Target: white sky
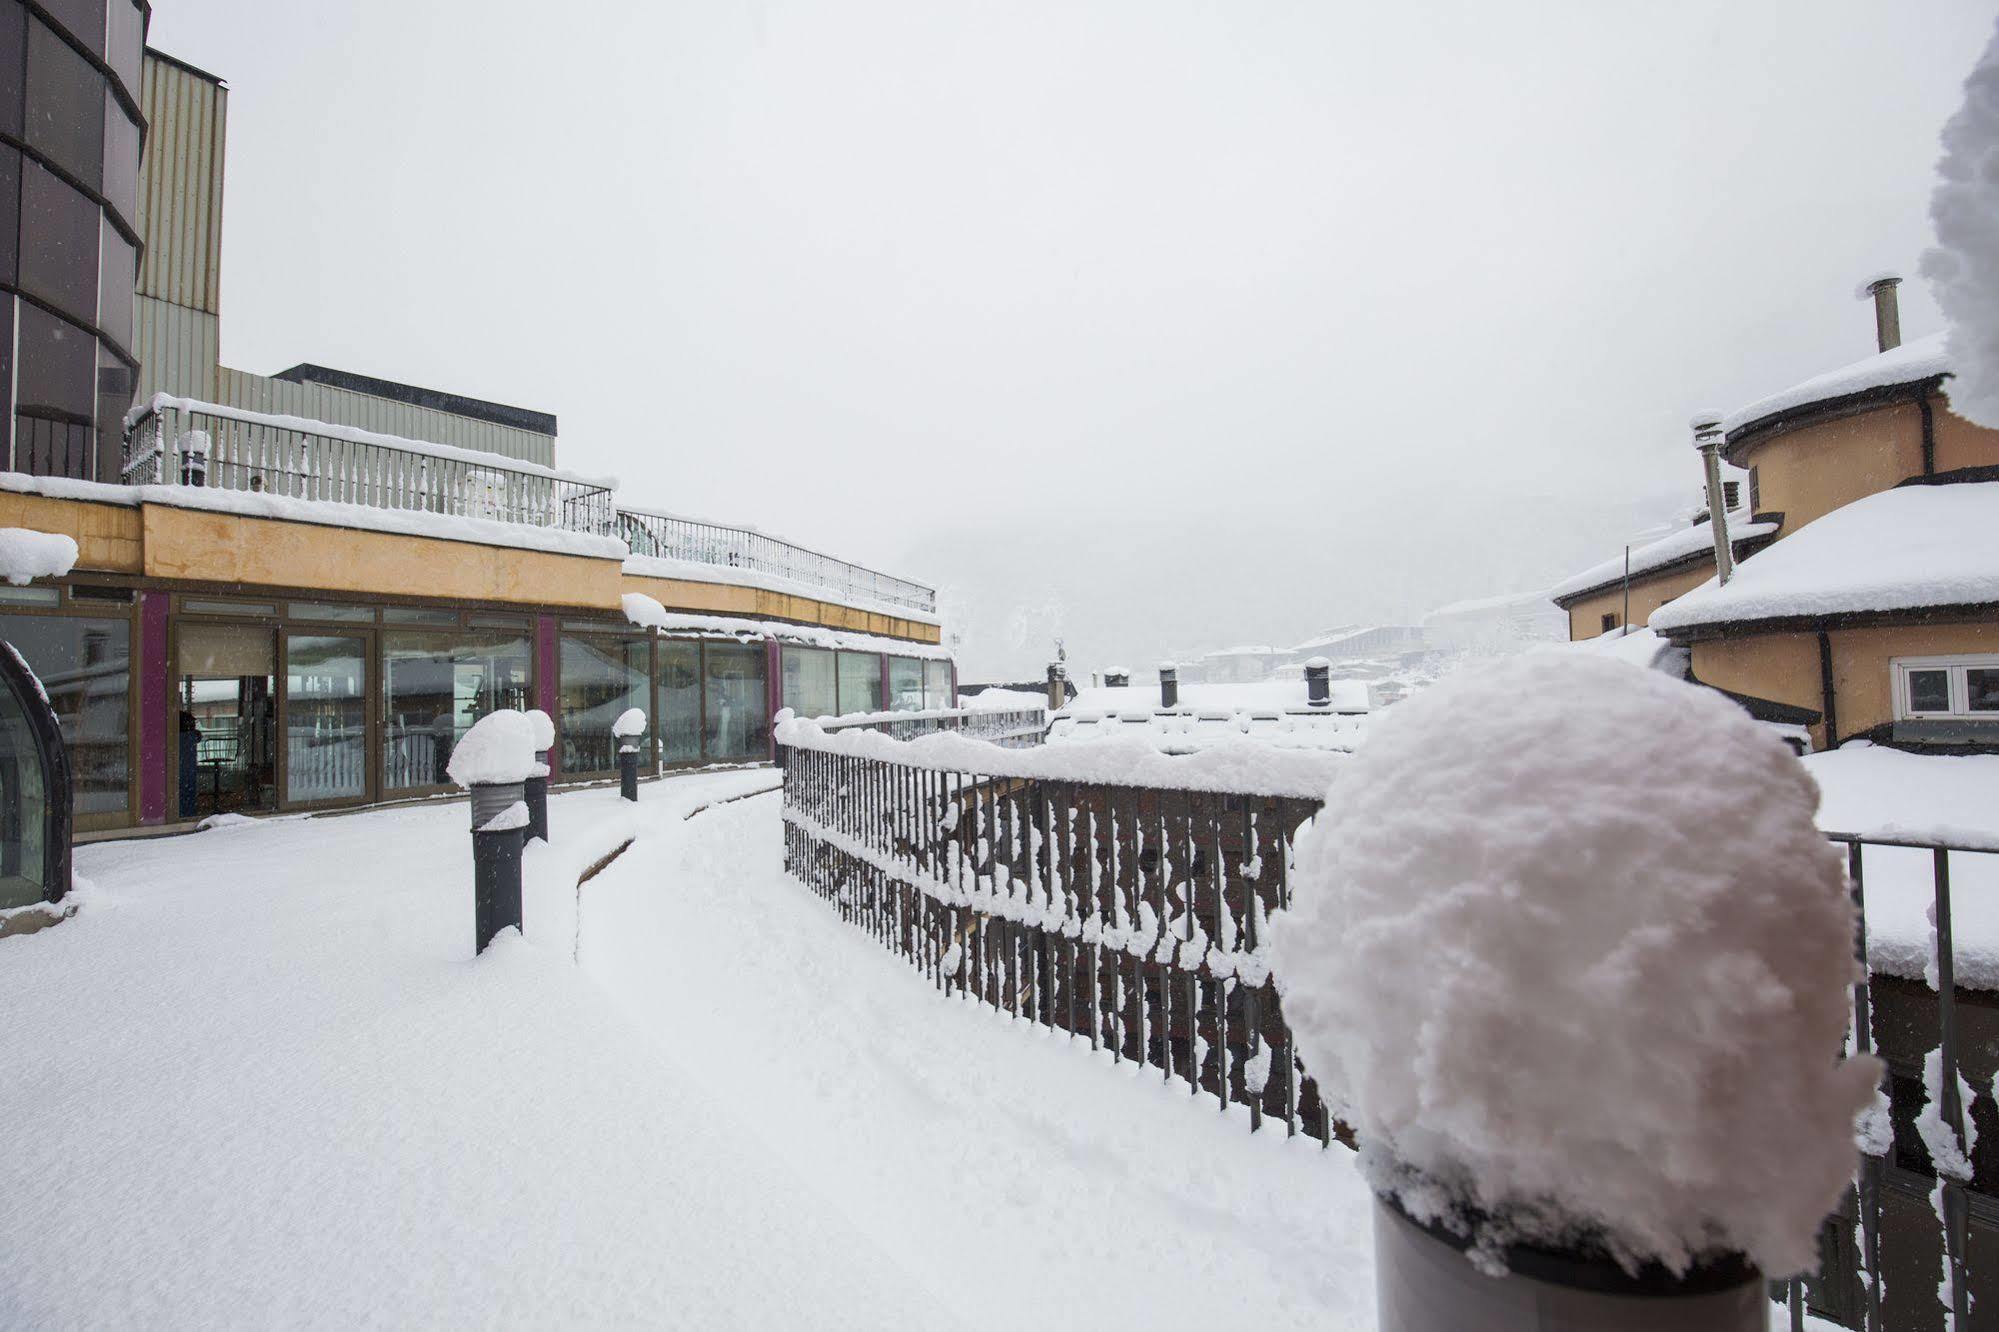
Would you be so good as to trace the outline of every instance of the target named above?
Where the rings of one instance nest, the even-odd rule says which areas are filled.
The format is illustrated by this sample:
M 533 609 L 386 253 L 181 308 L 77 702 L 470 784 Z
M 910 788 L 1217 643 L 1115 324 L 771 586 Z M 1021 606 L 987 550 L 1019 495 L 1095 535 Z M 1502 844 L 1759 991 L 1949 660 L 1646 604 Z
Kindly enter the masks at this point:
M 1699 478 L 1684 423 L 1872 352 L 1872 323 L 1852 284 L 1882 267 L 1915 273 L 1939 131 L 1999 10 L 1990 0 L 1388 5 L 1268 0 L 668 0 L 644 5 L 513 0 L 159 0 L 150 41 L 231 84 L 223 303 L 224 361 L 267 373 L 304 359 L 558 413 L 561 463 L 620 475 L 631 501 L 742 523 L 939 585 L 957 614 L 965 679 L 1035 675 L 1060 632 L 1083 670 L 1246 641 L 1296 641 L 1325 623 L 1416 616 L 1439 601 L 1544 586 L 1693 499 Z M 1902 302 L 1909 337 L 1940 325 L 1928 293 L 1912 280 Z

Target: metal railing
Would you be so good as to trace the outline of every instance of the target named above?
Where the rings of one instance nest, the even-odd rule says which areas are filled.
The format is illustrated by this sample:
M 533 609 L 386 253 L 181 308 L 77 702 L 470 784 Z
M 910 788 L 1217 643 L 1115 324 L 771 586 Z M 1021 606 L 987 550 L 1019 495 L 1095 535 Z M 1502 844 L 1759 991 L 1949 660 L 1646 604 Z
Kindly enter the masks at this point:
M 609 482 L 576 476 L 518 459 L 220 405 L 160 397 L 135 416 L 127 432 L 123 479 L 126 483 L 201 487 L 404 511 L 416 511 L 605 535 L 616 528 L 614 494 Z
M 1011 1016 L 1075 1035 L 1218 1104 L 1245 1106 L 1252 1129 L 1270 1120 L 1323 1141 L 1345 1135 L 1296 1057 L 1262 947 L 1266 916 L 1287 903 L 1292 837 L 1321 804 L 1313 799 L 1160 790 L 944 770 L 819 749 L 780 745 L 786 871 L 925 974 L 940 990 L 971 997 Z
M 1048 725 L 1046 709 L 976 709 L 952 708 L 899 713 L 881 713 L 845 718 L 825 718 L 820 725 L 828 733 L 860 729 L 878 731 L 902 741 L 922 735 L 943 732 L 957 733 L 1008 748 L 1023 748 L 1043 743 Z
M 935 615 L 936 595 L 932 588 L 821 554 L 748 528 L 723 525 L 652 511 L 622 508 L 617 509 L 618 533 L 635 555 L 741 569 L 828 591 L 838 600 L 871 602 Z

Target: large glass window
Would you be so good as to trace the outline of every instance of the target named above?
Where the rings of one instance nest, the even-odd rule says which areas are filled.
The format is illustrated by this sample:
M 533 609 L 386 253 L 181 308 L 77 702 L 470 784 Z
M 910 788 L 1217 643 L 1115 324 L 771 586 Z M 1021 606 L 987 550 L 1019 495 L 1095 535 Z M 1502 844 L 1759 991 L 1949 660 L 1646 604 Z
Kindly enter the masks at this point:
M 837 715 L 839 708 L 834 654 L 831 650 L 785 646 L 782 651 L 782 705 L 801 717 L 812 718 Z
M 18 260 L 21 288 L 43 299 L 81 323 L 95 324 L 97 313 L 101 208 L 31 159 L 23 162 L 21 203 L 23 246 Z
M 629 708 L 647 709 L 650 703 L 649 640 L 642 638 L 627 639 L 566 634 L 561 636 L 560 713 L 561 769 L 564 776 L 616 770 L 619 744 L 611 729 L 620 715 Z M 645 739 L 639 740 L 642 767 L 647 761 Z
M 447 784 L 446 765 L 456 740 L 480 718 L 500 708 L 530 708 L 531 648 L 527 635 L 498 632 L 463 632 L 385 631 L 381 634 L 384 701 L 382 740 L 385 791 Z
M 123 814 L 129 807 L 129 739 L 130 625 L 128 620 L 45 615 L 0 614 L 0 638 L 12 644 L 42 683 L 56 712 L 74 773 L 76 811 L 79 816 Z
M 51 891 L 48 838 L 47 787 L 40 744 L 26 709 L 40 703 L 20 697 L 12 686 L 0 682 L 0 908 L 18 907 L 45 899 Z
M 286 643 L 285 758 L 288 803 L 303 803 L 364 797 L 367 783 L 366 668 L 367 644 L 364 638 L 292 634 Z
M 137 252 L 111 224 L 108 217 L 100 211 L 100 245 L 99 290 L 97 304 L 97 325 L 101 333 L 121 347 L 128 348 L 132 345 Z
M 178 767 L 180 817 L 197 818 L 219 813 L 275 809 L 277 803 L 275 681 L 275 632 L 258 625 L 185 622 L 177 626 Z
M 0 0 L 0 131 L 17 136 L 22 132 L 22 107 L 27 15 L 25 7 L 17 0 Z
M 141 156 L 141 131 L 107 87 L 105 91 L 104 178 L 101 194 L 128 226 L 135 221 Z
M 761 646 L 708 643 L 704 645 L 705 747 L 708 758 L 714 761 L 762 760 L 768 757 L 768 731 L 765 686 L 765 652 Z
M 94 189 L 102 180 L 104 85 L 101 73 L 43 23 L 32 17 L 28 24 L 28 51 L 25 110 L 25 137 L 28 143 Z M 97 14 L 97 44 L 102 45 L 103 11 Z
M 918 711 L 924 709 L 924 685 L 923 664 L 920 659 L 905 657 L 889 657 L 888 661 L 889 673 L 889 708 L 898 711 Z
M 940 660 L 927 660 L 924 665 L 924 692 L 926 709 L 944 709 L 956 706 L 952 695 L 950 666 L 948 662 Z
M 656 699 L 654 725 L 662 747 L 662 761 L 667 764 L 698 762 L 701 756 L 702 709 L 701 686 L 701 644 L 695 641 L 660 640 L 657 652 Z
M 92 335 L 24 301 L 18 303 L 19 335 L 16 366 L 17 416 L 14 471 L 87 477 L 94 445 L 93 412 L 96 405 L 96 340 Z
M 838 707 L 840 713 L 872 713 L 882 711 L 882 673 L 880 656 L 873 654 L 843 652 L 838 655 Z

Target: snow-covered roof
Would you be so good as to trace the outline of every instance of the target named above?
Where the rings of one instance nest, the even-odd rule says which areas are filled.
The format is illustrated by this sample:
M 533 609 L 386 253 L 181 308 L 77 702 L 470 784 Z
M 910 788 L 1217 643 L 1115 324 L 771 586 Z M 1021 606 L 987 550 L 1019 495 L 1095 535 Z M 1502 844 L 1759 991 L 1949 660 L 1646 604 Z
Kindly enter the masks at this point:
M 1474 615 L 1513 608 L 1523 608 L 1545 602 L 1548 598 L 1547 590 L 1510 593 L 1487 597 L 1455 601 L 1436 608 L 1424 616 L 1424 624 L 1461 615 Z
M 1624 661 L 1642 668 L 1661 670 L 1676 676 L 1685 677 L 1689 654 L 1687 648 L 1674 646 L 1652 629 L 1625 626 L 1594 638 L 1566 644 L 1543 644 L 1542 650 L 1583 652 Z
M 1880 492 L 1835 510 L 1741 563 L 1725 588 L 1713 579 L 1652 613 L 1650 627 L 1670 633 L 1721 623 L 1999 603 L 1999 481 L 1942 485 L 1911 485 Z
M 1186 683 L 1179 685 L 1177 711 L 1231 715 L 1241 712 L 1273 713 L 1308 709 L 1307 690 L 1302 678 L 1239 683 Z M 1055 715 L 1068 717 L 1143 716 L 1162 711 L 1160 690 L 1156 684 L 1084 688 Z M 1324 711 L 1353 713 L 1369 711 L 1371 704 L 1366 681 L 1341 680 L 1329 682 L 1331 705 Z
M 1269 645 L 1239 645 L 1204 653 L 1203 658 L 1239 656 L 1260 656 L 1281 655 L 1281 650 Z
M 1384 625 L 1367 624 L 1343 626 L 1326 631 L 1319 635 L 1291 646 L 1287 651 L 1290 655 L 1315 654 L 1361 638 L 1366 635 L 1383 632 L 1402 632 L 1412 634 L 1420 632 L 1416 626 Z
M 1713 550 L 1714 538 L 1710 524 L 1705 521 L 1677 528 L 1662 537 L 1631 547 L 1628 570 L 1634 578 Z M 1554 601 L 1574 597 L 1621 581 L 1626 571 L 1625 557 L 1621 553 L 1559 582 L 1547 595 Z M 1775 534 L 1779 525 L 1775 522 L 1757 522 L 1747 512 L 1739 511 L 1727 516 L 1731 546 Z
M 624 593 L 621 600 L 626 617 L 632 624 L 659 629 L 665 633 L 728 636 L 745 642 L 769 639 L 816 647 L 946 661 L 952 655 L 947 647 L 888 637 L 779 621 L 761 620 L 702 612 L 669 612 L 653 597 L 640 593 Z
M 1943 333 L 1936 333 L 1808 379 L 1782 391 L 1752 402 L 1723 417 L 1722 428 L 1730 435 L 1763 419 L 1809 404 L 1841 398 L 1868 390 L 1913 383 L 1951 372 Z

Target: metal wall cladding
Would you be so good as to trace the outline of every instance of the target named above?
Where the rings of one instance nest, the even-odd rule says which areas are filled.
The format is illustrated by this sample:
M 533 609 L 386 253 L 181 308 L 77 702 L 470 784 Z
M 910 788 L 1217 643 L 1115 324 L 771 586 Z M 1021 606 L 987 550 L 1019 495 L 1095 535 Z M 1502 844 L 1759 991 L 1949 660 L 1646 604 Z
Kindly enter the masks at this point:
M 555 437 L 318 383 L 295 383 L 220 367 L 216 372 L 216 401 L 254 411 L 303 417 L 382 433 L 507 456 L 553 467 Z
M 136 400 L 142 402 L 159 392 L 208 401 L 215 399 L 219 351 L 219 317 L 146 295 L 136 296 L 133 352 L 140 363 Z
M 137 225 L 145 244 L 137 292 L 214 315 L 219 312 L 220 260 L 227 91 L 222 85 L 147 52 L 142 79 L 141 104 L 149 125 L 142 164 Z

